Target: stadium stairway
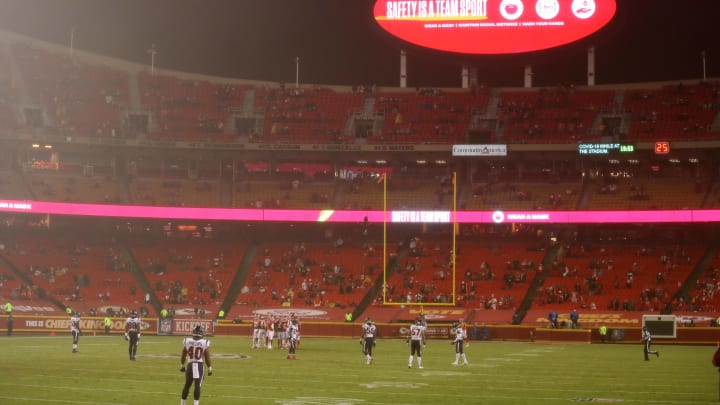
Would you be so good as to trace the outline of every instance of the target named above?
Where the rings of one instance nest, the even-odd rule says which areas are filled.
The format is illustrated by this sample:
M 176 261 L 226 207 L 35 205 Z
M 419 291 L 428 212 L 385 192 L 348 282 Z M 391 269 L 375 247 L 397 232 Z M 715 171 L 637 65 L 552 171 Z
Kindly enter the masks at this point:
M 258 246 L 258 242 L 251 242 L 246 249 L 245 253 L 229 286 L 221 307 L 225 312 L 225 317 L 228 318 L 236 300 L 254 262 Z
M 352 319 L 360 319 L 360 317 L 365 311 L 376 299 L 378 292 L 382 291 L 385 278 L 382 277 L 378 277 L 372 286 L 355 308 L 352 314 Z M 386 264 L 388 273 L 385 277 L 388 279 L 399 269 L 399 265 L 404 259 L 407 254 L 407 247 L 404 243 L 403 246 L 399 248 L 395 257 L 391 257 Z
M 19 102 L 23 105 L 32 105 L 31 101 L 27 91 L 27 87 L 23 78 L 16 60 L 9 44 L 4 41 L 0 49 L 0 51 L 6 58 L 9 62 L 9 66 L 11 71 L 11 76 L 17 87 L 19 95 Z M 16 111 L 16 116 L 22 116 L 22 113 L 19 108 Z M 24 122 L 24 118 L 18 121 L 20 122 Z
M 578 210 L 586 210 L 593 196 L 596 192 L 598 187 L 596 183 L 592 182 L 585 182 L 583 185 L 580 198 L 578 198 L 577 203 L 575 209 Z
M 155 310 L 156 314 L 159 314 L 163 307 L 151 286 L 147 278 L 138 263 L 130 248 L 125 243 L 121 243 L 120 248 L 125 260 L 128 264 L 128 268 L 133 275 L 139 286 L 143 294 L 149 293 L 150 297 L 150 303 Z
M 707 209 L 712 209 L 715 205 L 718 200 L 718 197 L 720 197 L 720 182 L 716 181 L 709 187 L 703 203 L 702 208 Z
M 136 71 L 128 75 L 128 91 L 131 111 L 141 111 L 142 109 L 141 99 L 140 92 L 140 85 Z
M 720 247 L 720 242 L 717 241 L 709 245 L 705 253 L 695 266 L 692 272 L 688 276 L 682 286 L 677 292 L 673 298 L 673 300 L 683 297 L 686 299 L 691 296 L 691 293 L 696 285 L 697 282 L 718 252 L 718 248 Z M 671 314 L 673 311 L 671 300 L 667 305 L 663 313 L 666 314 Z
M 558 254 L 560 247 L 556 246 L 547 250 L 542 262 L 543 269 L 542 273 L 538 272 L 532 281 L 524 298 L 513 316 L 513 321 L 512 323 L 517 325 L 521 324 L 523 319 L 534 302 L 537 290 L 543 285 L 544 281 L 552 267 L 552 264 Z
M 35 284 L 25 271 L 24 272 L 17 268 L 13 263 L 8 260 L 2 255 L 0 255 L 0 262 L 25 284 L 31 287 L 35 286 Z M 64 304 L 58 299 L 50 294 L 42 294 L 41 298 L 44 300 L 48 300 L 63 312 L 65 311 L 66 305 Z
M 255 109 L 255 95 L 256 93 L 254 88 L 248 88 L 245 93 L 243 97 L 242 112 L 245 116 L 254 113 Z

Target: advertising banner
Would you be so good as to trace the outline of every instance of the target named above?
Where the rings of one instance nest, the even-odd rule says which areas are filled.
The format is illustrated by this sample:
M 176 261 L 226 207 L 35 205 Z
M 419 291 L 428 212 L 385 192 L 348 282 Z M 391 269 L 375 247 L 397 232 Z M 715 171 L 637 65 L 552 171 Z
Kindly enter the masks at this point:
M 446 51 L 471 54 L 508 54 L 542 50 L 574 42 L 599 30 L 611 21 L 616 11 L 616 0 L 413 0 L 377 0 L 374 9 L 374 19 L 381 28 L 396 37 L 419 46 Z

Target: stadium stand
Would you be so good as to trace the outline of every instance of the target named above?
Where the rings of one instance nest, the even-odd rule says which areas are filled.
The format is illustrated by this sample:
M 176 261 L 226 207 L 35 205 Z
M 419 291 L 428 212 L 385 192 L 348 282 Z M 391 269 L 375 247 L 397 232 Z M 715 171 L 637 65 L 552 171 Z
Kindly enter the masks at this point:
M 7 246 L 3 255 L 12 265 L 29 276 L 33 284 L 21 286 L 21 295 L 23 290 L 41 297 L 53 298 L 65 306 L 88 313 L 95 311 L 100 314 L 103 307 L 112 311 L 122 308 L 139 308 L 142 304 L 141 293 L 136 282 L 127 267 L 127 263 L 114 245 L 81 238 L 61 238 L 45 233 L 17 237 Z
M 605 310 L 616 311 L 638 311 L 660 313 L 666 309 L 685 282 L 704 253 L 705 246 L 670 244 L 660 244 L 610 243 L 606 242 L 593 244 L 591 249 L 582 244 L 566 246 L 547 271 L 543 284 L 535 294 L 534 307 L 550 307 L 569 310 L 573 308 L 589 311 Z
M 705 144 L 684 145 L 683 161 L 670 162 L 652 154 L 649 141 L 718 141 L 719 82 L 630 84 L 592 88 L 568 86 L 534 89 L 451 89 L 299 86 L 197 77 L 177 72 L 150 73 L 142 69 L 103 64 L 24 41 L 11 41 L 0 55 L 0 133 L 16 136 L 0 154 L 0 196 L 5 199 L 195 207 L 320 209 L 375 209 L 402 210 L 452 210 L 454 186 L 460 210 L 695 209 L 720 206 L 715 145 L 693 163 L 690 154 Z M 670 304 L 677 309 L 712 311 L 717 309 L 718 262 L 715 257 L 687 299 L 677 299 L 706 246 L 685 244 L 594 243 L 592 249 L 572 244 L 549 269 L 540 266 L 548 251 L 538 242 L 517 241 L 512 235 L 460 238 L 454 287 L 449 243 L 435 241 L 435 229 L 424 229 L 385 286 L 390 301 L 449 303 L 454 289 L 458 306 L 475 310 L 518 310 L 528 299 L 537 308 L 661 312 Z M 225 239 L 205 238 L 201 231 L 188 231 L 187 238 L 164 235 L 130 242 L 130 248 L 161 305 L 189 305 L 215 311 L 226 301 L 250 307 L 356 308 L 369 299 L 379 305 L 377 286 L 381 276 L 381 247 L 308 238 L 302 244 L 293 234 L 261 243 L 249 269 L 239 268 L 254 235 Z M 128 270 L 120 242 L 44 235 L 7 238 L 3 257 L 30 277 L 32 284 L 25 283 L 7 266 L 0 269 L 1 293 L 36 299 L 41 293 L 83 310 L 147 305 L 140 292 L 141 279 Z M 449 145 L 481 142 L 471 136 L 479 129 L 482 141 L 534 148 L 510 150 L 518 155 L 486 162 L 450 158 Z M 574 145 L 580 141 L 629 141 L 643 151 L 629 159 L 613 156 L 578 162 Z M 61 143 L 62 148 L 24 150 L 30 139 Z M 236 298 L 226 294 L 237 275 L 242 285 Z M 362 157 L 354 153 L 360 146 L 372 148 Z M 530 287 L 540 274 L 544 277 L 538 290 Z M 388 241 L 390 246 L 405 238 L 394 234 Z M 50 218 L 34 219 L 43 226 L 50 226 Z M 310 145 L 304 157 L 295 152 Z M 453 185 L 452 172 L 461 173 Z
M 372 245 L 358 246 L 349 246 L 339 237 L 325 244 L 299 242 L 288 244 L 277 243 L 260 245 L 255 263 L 238 296 L 238 304 L 256 307 L 270 306 L 277 307 L 354 308 L 369 291 L 371 287 L 382 274 L 381 268 L 382 258 L 378 256 L 378 249 Z
M 26 121 L 32 111 L 37 111 L 38 116 L 28 121 L 34 126 L 42 126 L 64 136 L 85 135 L 91 134 L 100 137 L 118 136 L 122 128 L 121 111 L 128 106 L 128 74 L 120 70 L 98 65 L 86 64 L 62 55 L 35 48 L 23 43 L 16 43 L 12 48 L 12 53 L 17 64 L 24 84 L 20 99 L 27 97 Z
M 175 237 L 171 239 L 155 240 L 150 243 L 132 243 L 130 247 L 134 257 L 162 305 L 166 308 L 179 305 L 186 305 L 212 309 L 212 313 L 216 313 L 226 294 L 227 290 L 235 276 L 247 245 L 245 241 L 225 242 L 199 237 L 198 234 L 190 239 Z

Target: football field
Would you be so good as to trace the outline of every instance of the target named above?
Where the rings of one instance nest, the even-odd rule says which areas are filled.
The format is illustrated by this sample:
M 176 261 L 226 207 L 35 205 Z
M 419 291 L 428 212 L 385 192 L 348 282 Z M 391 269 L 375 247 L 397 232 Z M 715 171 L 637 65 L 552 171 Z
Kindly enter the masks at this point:
M 718 404 L 718 372 L 710 363 L 715 347 L 703 346 L 655 345 L 662 355 L 644 362 L 641 344 L 567 344 L 474 342 L 466 349 L 469 366 L 452 366 L 454 351 L 448 340 L 430 340 L 424 352 L 422 369 L 407 367 L 409 351 L 403 340 L 378 340 L 373 364 L 366 365 L 358 340 L 303 338 L 296 361 L 286 360 L 284 350 L 251 349 L 248 337 L 211 337 L 214 375 L 205 379 L 200 404 L 285 404 L 289 405 L 424 404 L 568 404 L 576 402 L 619 402 L 633 404 Z M 182 337 L 143 336 L 139 346 L 137 362 L 128 361 L 126 342 L 119 336 L 82 336 L 77 354 L 71 353 L 71 337 L 67 336 L 0 337 L 3 347 L 0 386 L 0 404 L 99 404 L 112 405 L 179 404 L 184 375 L 179 370 Z M 188 402 L 192 405 L 192 389 Z

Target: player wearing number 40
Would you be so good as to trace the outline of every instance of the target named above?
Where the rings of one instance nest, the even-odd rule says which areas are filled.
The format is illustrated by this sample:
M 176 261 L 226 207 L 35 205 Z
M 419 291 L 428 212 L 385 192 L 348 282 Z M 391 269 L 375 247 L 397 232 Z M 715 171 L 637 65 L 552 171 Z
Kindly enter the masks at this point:
M 185 338 L 183 341 L 183 348 L 181 358 L 181 366 L 180 371 L 185 373 L 185 384 L 182 391 L 181 401 L 181 405 L 186 405 L 186 400 L 189 394 L 190 386 L 194 384 L 194 405 L 199 405 L 201 388 L 204 378 L 204 364 L 207 364 L 209 377 L 213 372 L 209 349 L 210 345 L 210 341 L 204 337 L 204 332 L 201 326 L 197 325 L 193 330 L 191 338 Z

